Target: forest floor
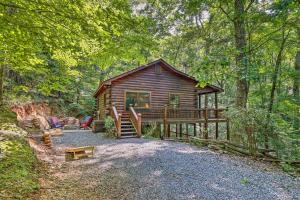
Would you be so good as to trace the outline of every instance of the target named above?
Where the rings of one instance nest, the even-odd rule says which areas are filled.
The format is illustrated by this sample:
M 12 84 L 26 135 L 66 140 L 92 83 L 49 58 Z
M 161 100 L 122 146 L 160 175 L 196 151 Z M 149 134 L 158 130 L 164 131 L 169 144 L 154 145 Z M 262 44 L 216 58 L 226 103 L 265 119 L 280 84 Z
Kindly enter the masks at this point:
M 54 148 L 52 152 L 38 156 L 49 163 L 48 167 L 44 176 L 40 178 L 41 189 L 38 195 L 31 198 L 34 199 L 110 199 L 300 199 L 300 179 L 292 177 L 269 164 L 255 161 L 250 159 L 214 152 L 205 148 L 200 148 L 182 143 L 156 140 L 136 139 L 122 139 L 118 140 L 105 138 L 102 134 L 94 134 L 89 131 L 64 132 L 63 137 L 53 137 Z M 91 145 L 96 146 L 95 157 L 91 159 L 64 162 L 64 149 L 68 147 L 82 146 Z

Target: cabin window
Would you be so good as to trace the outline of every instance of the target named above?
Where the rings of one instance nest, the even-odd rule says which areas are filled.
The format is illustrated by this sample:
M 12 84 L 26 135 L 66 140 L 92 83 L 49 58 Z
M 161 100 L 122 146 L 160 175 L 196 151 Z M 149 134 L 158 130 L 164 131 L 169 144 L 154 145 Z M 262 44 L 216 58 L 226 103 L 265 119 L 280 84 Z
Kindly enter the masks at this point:
M 126 92 L 126 110 L 130 110 L 129 109 L 131 103 L 133 107 L 140 108 L 150 108 L 150 92 L 133 92 L 129 91 L 131 92 Z
M 169 105 L 174 108 L 178 108 L 180 103 L 180 95 L 178 94 L 174 94 L 170 93 L 169 98 Z
M 157 64 L 156 66 L 155 64 L 155 73 L 157 74 L 161 74 L 161 66 Z

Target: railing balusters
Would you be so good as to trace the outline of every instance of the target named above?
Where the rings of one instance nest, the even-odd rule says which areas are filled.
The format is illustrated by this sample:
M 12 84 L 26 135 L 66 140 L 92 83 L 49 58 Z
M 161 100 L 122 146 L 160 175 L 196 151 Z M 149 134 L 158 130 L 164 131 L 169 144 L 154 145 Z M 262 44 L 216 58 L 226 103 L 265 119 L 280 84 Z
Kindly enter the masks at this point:
M 217 108 L 219 109 L 211 108 L 207 109 L 179 108 L 168 107 L 166 111 L 168 120 L 169 119 L 176 119 L 180 120 L 189 119 L 200 119 L 205 120 L 206 118 L 209 119 L 225 119 L 223 114 L 224 110 L 224 109 Z M 143 115 L 143 119 L 150 120 L 155 120 L 159 119 L 163 120 L 164 118 L 164 108 L 160 109 L 153 108 L 155 109 L 135 109 L 135 110 Z

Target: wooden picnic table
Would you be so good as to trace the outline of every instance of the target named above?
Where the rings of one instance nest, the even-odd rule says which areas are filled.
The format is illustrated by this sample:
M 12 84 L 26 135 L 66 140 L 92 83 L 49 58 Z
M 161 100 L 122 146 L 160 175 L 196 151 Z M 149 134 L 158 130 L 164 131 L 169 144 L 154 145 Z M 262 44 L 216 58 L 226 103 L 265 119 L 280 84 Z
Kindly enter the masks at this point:
M 94 151 L 95 147 L 93 146 L 86 146 L 82 147 L 79 147 L 67 149 L 65 150 L 66 158 L 66 160 L 68 156 L 71 156 L 71 159 L 76 160 L 87 157 L 93 157 L 94 155 Z

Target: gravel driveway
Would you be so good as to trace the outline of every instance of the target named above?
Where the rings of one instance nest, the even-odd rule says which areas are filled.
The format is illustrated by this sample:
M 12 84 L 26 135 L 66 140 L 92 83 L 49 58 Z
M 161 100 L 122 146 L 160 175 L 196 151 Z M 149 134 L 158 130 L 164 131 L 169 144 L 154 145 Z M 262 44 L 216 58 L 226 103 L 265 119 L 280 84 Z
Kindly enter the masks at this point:
M 52 179 L 45 184 L 49 187 L 42 194 L 41 199 L 140 199 L 144 200 L 149 199 L 262 199 L 300 199 L 300 181 L 265 164 L 255 162 L 249 159 L 216 153 L 204 148 L 198 148 L 186 144 L 173 142 L 139 139 L 122 139 L 118 140 L 105 138 L 100 134 L 94 134 L 88 131 L 66 132 L 63 137 L 53 138 L 54 147 L 58 153 L 57 158 L 62 163 L 60 167 L 53 170 Z M 62 149 L 72 146 L 84 146 L 87 145 L 96 145 L 96 151 L 95 158 L 68 162 L 63 161 Z

